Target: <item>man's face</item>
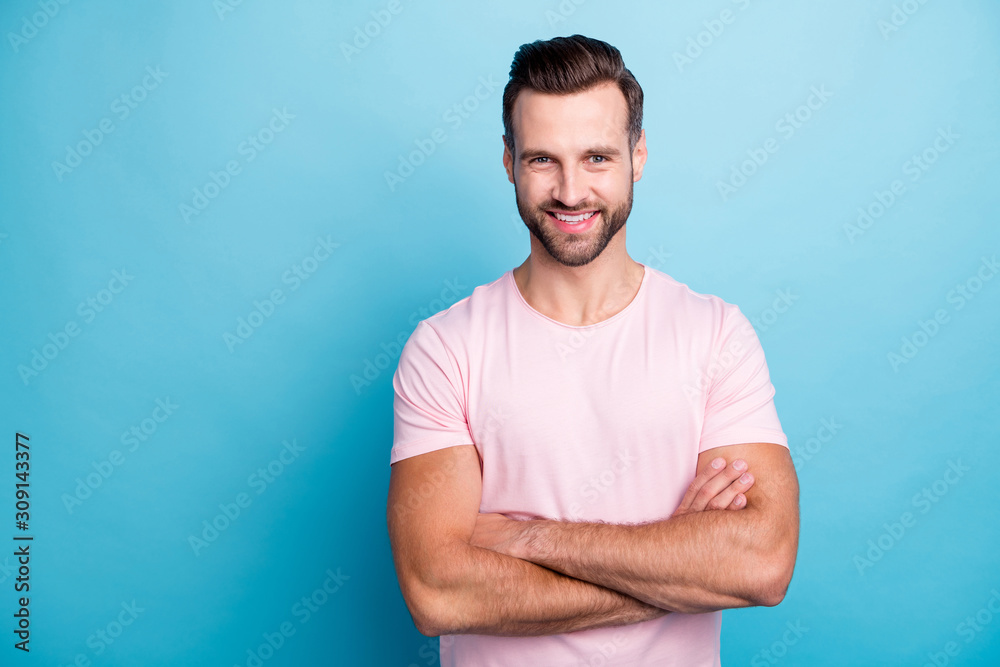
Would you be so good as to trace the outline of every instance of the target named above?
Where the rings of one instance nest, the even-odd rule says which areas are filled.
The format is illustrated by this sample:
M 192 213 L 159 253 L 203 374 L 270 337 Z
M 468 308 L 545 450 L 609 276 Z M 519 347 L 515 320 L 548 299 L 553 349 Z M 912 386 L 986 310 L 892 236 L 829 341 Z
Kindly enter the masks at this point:
M 627 102 L 616 84 L 608 83 L 571 95 L 551 95 L 525 89 L 518 96 L 511 114 L 517 155 L 512 156 L 508 147 L 503 154 L 509 179 L 514 185 L 518 210 L 527 227 L 554 259 L 565 266 L 584 266 L 599 256 L 625 224 L 632 207 L 633 183 L 641 178 L 646 155 L 644 132 L 633 153 L 629 152 L 627 130 Z

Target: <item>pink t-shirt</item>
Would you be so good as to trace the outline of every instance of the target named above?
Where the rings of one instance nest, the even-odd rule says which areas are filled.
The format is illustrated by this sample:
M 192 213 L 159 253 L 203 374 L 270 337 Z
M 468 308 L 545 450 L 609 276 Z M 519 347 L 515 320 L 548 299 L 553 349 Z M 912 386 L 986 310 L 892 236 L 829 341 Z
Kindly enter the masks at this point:
M 482 464 L 481 512 L 500 512 L 511 517 L 618 523 L 666 519 L 673 513 L 694 476 L 699 452 L 730 444 L 765 442 L 788 446 L 773 403 L 774 390 L 756 332 L 738 307 L 712 295 L 701 294 L 646 264 L 638 293 L 622 311 L 599 323 L 580 327 L 563 324 L 534 310 L 522 297 L 510 271 L 439 313 L 420 322 L 404 346 L 394 378 L 394 440 L 389 463 L 450 446 L 475 444 Z M 705 667 L 719 666 L 720 611 L 702 614 L 672 614 L 642 623 L 537 637 L 446 635 L 441 638 L 441 666 L 578 665 L 669 665 Z

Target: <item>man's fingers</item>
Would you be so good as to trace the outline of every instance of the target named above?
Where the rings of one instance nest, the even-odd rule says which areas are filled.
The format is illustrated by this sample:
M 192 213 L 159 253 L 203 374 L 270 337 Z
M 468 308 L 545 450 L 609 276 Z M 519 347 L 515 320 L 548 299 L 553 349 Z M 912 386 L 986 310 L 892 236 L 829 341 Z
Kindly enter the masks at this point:
M 754 484 L 754 478 L 751 473 L 745 472 L 713 498 L 707 505 L 706 509 L 742 509 L 746 503 L 745 492 Z
M 730 465 L 707 480 L 695 494 L 690 506 L 690 511 L 701 511 L 707 509 L 725 509 L 733 500 L 736 494 L 745 490 L 741 486 L 753 481 L 745 461 L 741 459 L 735 459 Z M 731 484 L 740 480 L 735 489 L 730 491 Z
M 698 493 L 706 483 L 724 470 L 726 465 L 725 459 L 718 457 L 710 462 L 703 470 L 699 472 L 689 486 L 676 511 L 675 514 L 681 514 L 693 511 L 692 506 Z

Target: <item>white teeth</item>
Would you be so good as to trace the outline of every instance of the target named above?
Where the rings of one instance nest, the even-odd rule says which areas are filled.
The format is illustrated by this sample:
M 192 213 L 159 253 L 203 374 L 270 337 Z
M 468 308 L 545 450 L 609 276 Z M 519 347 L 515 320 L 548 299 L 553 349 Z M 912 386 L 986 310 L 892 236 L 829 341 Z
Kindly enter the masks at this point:
M 596 211 L 588 214 L 582 214 L 574 216 L 569 216 L 558 213 L 553 214 L 557 219 L 564 222 L 573 223 L 578 223 L 583 221 L 592 217 L 596 214 Z

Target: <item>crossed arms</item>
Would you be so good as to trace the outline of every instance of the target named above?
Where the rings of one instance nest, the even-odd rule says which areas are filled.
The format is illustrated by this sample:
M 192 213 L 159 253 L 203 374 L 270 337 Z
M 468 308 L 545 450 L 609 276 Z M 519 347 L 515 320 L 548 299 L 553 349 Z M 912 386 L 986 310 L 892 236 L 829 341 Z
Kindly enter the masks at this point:
M 699 454 L 696 478 L 675 513 L 665 520 L 636 525 L 566 522 L 546 520 L 515 521 L 498 514 L 479 514 L 482 486 L 480 463 L 474 445 L 450 447 L 398 461 L 392 466 L 386 519 L 401 591 L 418 631 L 428 636 L 465 633 L 516 636 L 557 634 L 597 627 L 624 625 L 656 618 L 672 612 L 695 613 L 758 605 L 773 606 L 782 601 L 792 575 L 798 545 L 798 483 L 787 448 L 768 442 L 717 447 Z M 717 459 L 730 462 L 719 470 L 710 465 Z M 754 470 L 749 480 L 742 474 Z

